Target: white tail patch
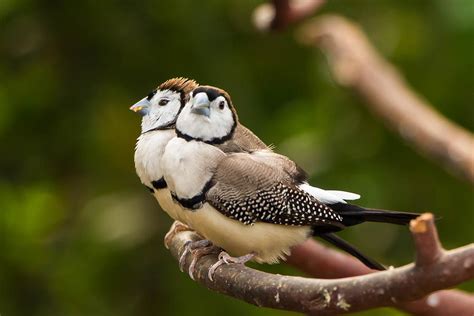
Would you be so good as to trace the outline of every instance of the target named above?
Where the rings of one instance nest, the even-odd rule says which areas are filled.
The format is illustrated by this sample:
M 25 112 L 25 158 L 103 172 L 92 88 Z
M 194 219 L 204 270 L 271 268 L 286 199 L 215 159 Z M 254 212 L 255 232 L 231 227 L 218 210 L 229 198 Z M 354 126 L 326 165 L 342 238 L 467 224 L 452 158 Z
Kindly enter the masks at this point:
M 324 204 L 345 203 L 347 202 L 344 200 L 356 200 L 360 198 L 359 194 L 344 191 L 334 190 L 326 190 L 311 186 L 307 183 L 303 183 L 298 187 L 314 197 Z

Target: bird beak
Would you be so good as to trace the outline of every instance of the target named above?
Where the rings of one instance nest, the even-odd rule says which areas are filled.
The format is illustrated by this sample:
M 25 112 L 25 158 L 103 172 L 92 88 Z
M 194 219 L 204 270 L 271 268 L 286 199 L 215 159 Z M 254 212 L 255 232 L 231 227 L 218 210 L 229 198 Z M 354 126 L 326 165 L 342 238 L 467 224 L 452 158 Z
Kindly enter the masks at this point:
M 208 97 L 206 93 L 202 92 L 201 92 L 194 96 L 193 104 L 191 108 L 191 112 L 199 115 L 203 115 L 207 117 L 211 116 L 210 115 L 210 102 Z
M 142 116 L 146 115 L 149 111 L 150 103 L 146 98 L 143 98 L 143 99 L 139 101 L 129 108 L 131 110 L 142 115 Z

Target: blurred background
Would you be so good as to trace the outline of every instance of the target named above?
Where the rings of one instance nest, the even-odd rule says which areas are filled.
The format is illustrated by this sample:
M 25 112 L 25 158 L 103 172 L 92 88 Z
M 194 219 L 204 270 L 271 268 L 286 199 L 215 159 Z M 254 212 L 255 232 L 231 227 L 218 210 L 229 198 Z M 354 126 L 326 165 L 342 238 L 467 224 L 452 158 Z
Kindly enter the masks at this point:
M 443 218 L 438 221 L 439 233 L 447 249 L 473 242 L 474 198 L 472 186 L 446 172 L 436 164 L 421 157 L 369 113 L 358 96 L 335 85 L 322 54 L 295 42 L 292 28 L 282 33 L 259 34 L 251 24 L 251 12 L 261 1 L 248 0 L 110 1 L 64 1 L 0 0 L 0 140 L 2 147 L 0 158 L 0 314 L 4 316 L 25 315 L 243 315 L 287 315 L 291 313 L 258 308 L 212 292 L 191 281 L 163 246 L 163 237 L 172 223 L 135 175 L 133 160 L 134 144 L 140 130 L 140 117 L 127 109 L 165 79 L 177 76 L 187 76 L 201 83 L 216 85 L 229 91 L 240 114 L 240 119 L 267 143 L 276 145 L 278 151 L 291 157 L 310 173 L 312 183 L 320 187 L 358 192 L 362 195 L 361 205 L 411 211 L 432 211 Z M 474 130 L 473 73 L 474 4 L 468 0 L 437 1 L 361 0 L 357 1 L 328 1 L 321 11 L 341 14 L 359 23 L 380 52 L 397 66 L 412 86 L 446 116 L 467 129 Z M 413 260 L 413 248 L 407 228 L 365 224 L 345 231 L 342 235 L 371 256 L 386 264 L 401 265 Z M 282 264 L 275 266 L 255 266 L 275 273 L 298 274 L 296 270 Z M 379 309 L 357 315 L 402 315 L 391 309 Z M 460 287 L 472 291 L 474 286 L 472 282 Z

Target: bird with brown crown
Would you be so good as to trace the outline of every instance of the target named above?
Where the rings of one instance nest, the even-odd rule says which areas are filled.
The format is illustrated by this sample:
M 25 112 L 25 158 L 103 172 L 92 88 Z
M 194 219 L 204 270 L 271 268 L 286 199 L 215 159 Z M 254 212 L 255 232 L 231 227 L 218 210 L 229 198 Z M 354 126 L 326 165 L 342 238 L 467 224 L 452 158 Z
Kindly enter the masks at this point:
M 180 221 L 180 205 L 173 202 L 163 175 L 161 160 L 166 144 L 175 136 L 175 126 L 177 117 L 184 106 L 190 92 L 199 86 L 195 80 L 180 77 L 170 79 L 161 84 L 144 98 L 129 108 L 142 116 L 141 133 L 137 140 L 134 158 L 136 171 L 141 181 L 155 197 L 164 211 L 173 219 Z M 244 151 L 251 151 L 267 147 L 264 143 L 249 130 L 241 125 L 235 127 L 234 137 L 219 144 L 225 152 Z M 175 222 L 165 240 L 170 239 L 177 231 L 187 229 L 180 224 Z
M 163 83 L 134 105 L 130 109 L 142 115 L 142 132 L 138 139 L 135 154 L 135 164 L 137 173 L 141 181 L 155 196 L 163 210 L 176 221 L 165 238 L 165 245 L 178 231 L 189 229 L 182 224 L 182 210 L 181 206 L 173 202 L 163 175 L 161 160 L 166 144 L 175 134 L 174 128 L 177 116 L 180 112 L 188 96 L 187 94 L 195 89 L 196 98 L 205 103 L 214 98 L 221 95 L 230 102 L 230 96 L 223 90 L 209 86 L 202 86 L 197 89 L 198 85 L 195 81 L 184 78 L 173 78 Z M 270 148 L 266 145 L 254 134 L 236 120 L 229 137 L 211 141 L 224 152 L 271 152 Z M 323 238 L 340 248 L 354 255 L 371 267 L 378 267 L 375 263 L 346 242 L 334 235 L 328 234 L 321 234 Z M 351 193 L 320 190 L 319 197 L 324 200 L 324 195 L 328 196 L 330 202 L 335 200 L 345 203 L 343 198 L 349 199 L 359 197 Z M 287 164 L 286 169 L 296 176 L 304 173 L 293 163 L 289 160 L 282 161 L 278 159 L 273 162 L 278 164 L 283 162 Z M 237 118 L 235 111 L 233 115 Z
M 187 95 L 199 85 L 195 81 L 185 78 L 174 78 L 168 80 L 161 84 L 144 98 L 139 101 L 129 109 L 142 115 L 141 129 L 141 133 L 137 140 L 134 158 L 136 171 L 141 181 L 152 193 L 158 201 L 162 209 L 172 218 L 177 219 L 176 209 L 180 207 L 173 202 L 169 191 L 164 180 L 161 159 L 166 145 L 175 135 L 175 125 L 177 117 L 185 104 Z

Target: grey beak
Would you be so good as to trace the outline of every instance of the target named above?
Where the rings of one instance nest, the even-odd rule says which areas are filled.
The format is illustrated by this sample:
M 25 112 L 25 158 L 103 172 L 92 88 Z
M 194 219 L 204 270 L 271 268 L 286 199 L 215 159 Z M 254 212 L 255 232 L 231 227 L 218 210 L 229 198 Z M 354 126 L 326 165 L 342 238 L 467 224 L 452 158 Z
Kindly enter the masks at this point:
M 150 102 L 145 98 L 143 98 L 132 106 L 130 107 L 130 111 L 131 110 L 142 115 L 143 116 L 149 113 Z
M 208 97 L 206 93 L 202 92 L 200 92 L 194 96 L 193 104 L 191 108 L 191 112 L 195 114 L 202 115 L 209 117 L 210 115 L 210 102 Z

